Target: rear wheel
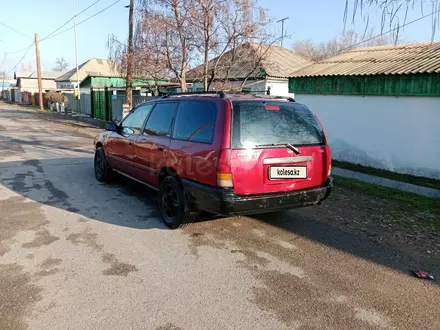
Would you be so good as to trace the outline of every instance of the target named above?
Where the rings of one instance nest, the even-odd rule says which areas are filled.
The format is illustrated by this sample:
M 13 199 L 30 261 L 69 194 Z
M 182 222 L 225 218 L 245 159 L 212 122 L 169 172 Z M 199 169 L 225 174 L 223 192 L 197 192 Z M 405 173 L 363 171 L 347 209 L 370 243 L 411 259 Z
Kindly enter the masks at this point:
M 96 150 L 94 160 L 94 166 L 95 176 L 98 181 L 103 182 L 107 181 L 109 180 L 112 173 L 112 171 L 108 164 L 103 148 L 104 147 L 98 147 Z
M 163 181 L 160 187 L 159 196 L 159 207 L 163 221 L 169 228 L 174 229 L 184 226 L 194 221 L 194 216 L 190 214 L 189 210 L 186 203 L 183 187 L 177 178 L 173 176 L 168 176 Z

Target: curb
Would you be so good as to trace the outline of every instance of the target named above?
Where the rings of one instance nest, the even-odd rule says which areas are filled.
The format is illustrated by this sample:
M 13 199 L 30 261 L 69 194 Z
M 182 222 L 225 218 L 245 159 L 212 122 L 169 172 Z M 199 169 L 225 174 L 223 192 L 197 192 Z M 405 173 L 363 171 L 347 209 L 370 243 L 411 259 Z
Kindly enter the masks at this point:
M 385 187 L 392 188 L 428 197 L 435 198 L 440 198 L 440 190 L 435 189 L 411 184 L 403 182 L 370 175 L 340 168 L 334 167 L 332 170 L 332 174 L 346 178 L 350 178 L 365 182 L 374 184 Z

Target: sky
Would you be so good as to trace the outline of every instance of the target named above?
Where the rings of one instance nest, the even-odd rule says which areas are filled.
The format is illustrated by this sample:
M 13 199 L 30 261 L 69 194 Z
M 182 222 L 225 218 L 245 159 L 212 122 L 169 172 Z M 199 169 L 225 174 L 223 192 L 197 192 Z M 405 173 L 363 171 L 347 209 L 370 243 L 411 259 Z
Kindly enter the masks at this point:
M 19 71 L 18 63 L 31 64 L 35 70 L 35 48 L 31 46 L 35 33 L 39 34 L 42 70 L 52 70 L 58 57 L 64 57 L 69 63 L 69 69 L 75 67 L 75 41 L 73 29 L 47 40 L 41 40 L 73 17 L 73 0 L 46 0 L 42 1 L 30 0 L 2 0 L 0 18 L 0 71 L 9 71 L 13 74 L 15 65 Z M 271 17 L 276 21 L 285 17 L 290 17 L 284 22 L 288 37 L 284 39 L 284 46 L 291 49 L 295 40 L 310 39 L 314 41 L 322 41 L 329 40 L 338 36 L 344 28 L 344 23 L 343 19 L 346 0 L 257 0 L 259 5 L 267 9 Z M 128 30 L 128 0 L 119 0 L 116 4 L 84 23 L 79 23 L 112 4 L 118 0 L 99 0 L 95 5 L 77 17 L 78 60 L 79 64 L 91 58 L 108 58 L 107 40 L 110 34 L 114 34 L 123 41 L 127 38 Z M 431 41 L 432 25 L 431 18 L 427 17 L 419 22 L 406 26 L 402 33 L 405 42 Z M 369 14 L 369 26 L 374 27 L 380 32 L 380 12 L 372 9 Z M 362 18 L 358 17 L 354 25 L 351 21 L 347 22 L 346 28 L 353 29 L 362 34 L 365 28 Z M 76 0 L 76 12 L 79 13 L 97 0 Z M 409 11 L 407 22 L 422 16 L 420 6 Z M 281 35 L 281 23 L 274 22 L 271 27 L 272 31 Z M 17 30 L 20 34 L 5 27 L 1 23 L 5 24 Z M 73 26 L 73 20 L 59 31 Z M 430 13 L 433 9 L 426 7 L 423 14 Z M 440 40 L 440 31 L 436 31 L 436 39 Z M 7 53 L 22 50 L 12 54 Z

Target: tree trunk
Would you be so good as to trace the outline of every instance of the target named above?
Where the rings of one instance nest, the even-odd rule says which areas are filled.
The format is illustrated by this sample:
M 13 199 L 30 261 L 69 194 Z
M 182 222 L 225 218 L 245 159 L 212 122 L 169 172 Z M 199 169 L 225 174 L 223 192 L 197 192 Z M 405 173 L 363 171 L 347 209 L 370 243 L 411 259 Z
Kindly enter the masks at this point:
M 129 17 L 129 29 L 128 44 L 127 65 L 126 88 L 126 103 L 131 110 L 132 106 L 132 70 L 133 48 L 133 16 L 134 4 L 134 0 L 130 0 Z
M 203 81 L 205 91 L 208 91 L 209 87 L 208 84 L 209 54 L 210 38 L 209 9 L 205 8 L 204 8 L 204 61 L 204 83 Z

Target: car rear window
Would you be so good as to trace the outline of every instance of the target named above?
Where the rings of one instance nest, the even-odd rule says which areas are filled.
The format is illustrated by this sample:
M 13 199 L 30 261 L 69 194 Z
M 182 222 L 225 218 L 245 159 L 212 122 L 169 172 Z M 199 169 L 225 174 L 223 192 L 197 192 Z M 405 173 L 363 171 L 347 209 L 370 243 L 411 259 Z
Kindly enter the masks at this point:
M 313 114 L 306 106 L 290 102 L 243 101 L 233 101 L 232 148 L 243 148 L 273 145 L 281 145 L 289 143 L 295 146 L 321 145 L 325 143 L 324 135 L 321 127 Z

